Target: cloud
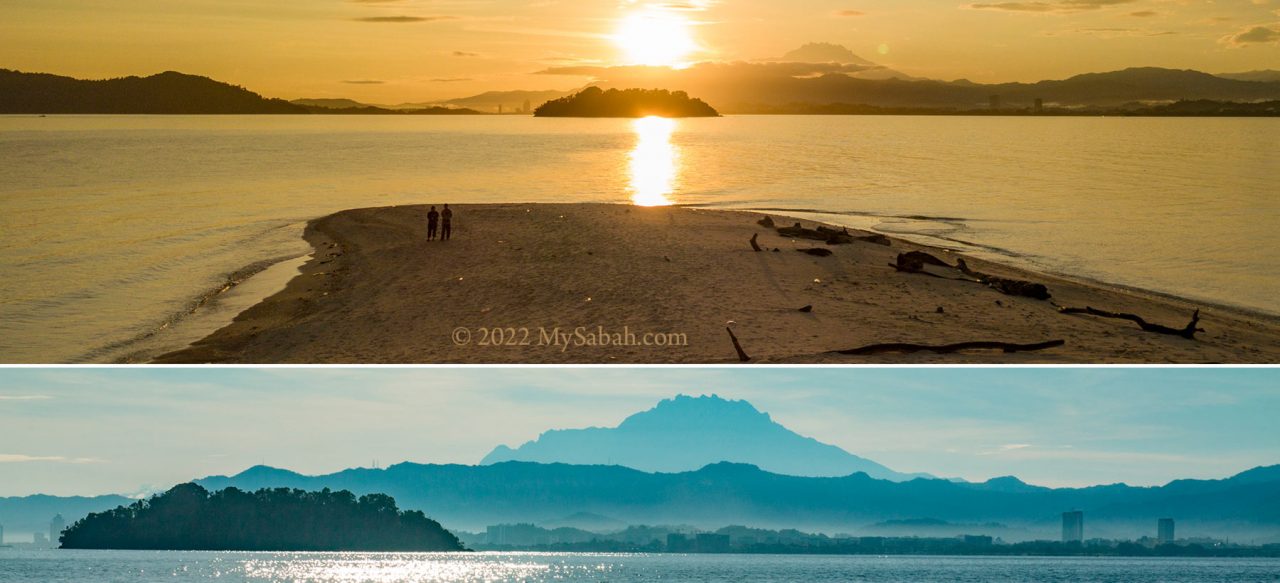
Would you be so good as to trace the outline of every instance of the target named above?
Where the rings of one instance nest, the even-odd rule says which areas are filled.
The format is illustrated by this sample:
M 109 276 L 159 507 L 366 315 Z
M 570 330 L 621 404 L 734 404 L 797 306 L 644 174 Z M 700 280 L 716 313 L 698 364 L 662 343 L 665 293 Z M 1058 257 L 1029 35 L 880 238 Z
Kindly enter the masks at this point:
M 1131 3 L 1137 0 L 1061 0 L 1053 2 L 1036 1 L 1028 2 L 1009 2 L 968 4 L 966 8 L 982 10 L 996 10 L 1014 12 L 1058 13 L 1096 10 L 1106 7 Z
M 1158 16 L 1159 14 L 1158 12 L 1151 10 L 1142 10 L 1140 11 L 1131 12 L 1127 15 L 1134 17 L 1143 18 Z
M 62 456 L 33 456 L 21 454 L 0 454 L 0 463 L 20 463 L 43 462 L 50 462 L 76 464 L 102 463 L 106 460 L 95 458 L 87 458 L 81 457 L 73 458 Z
M 424 17 L 416 16 L 396 15 L 398 16 L 381 16 L 363 17 L 352 19 L 359 22 L 378 23 L 411 23 L 426 22 L 457 19 L 453 16 L 428 16 Z
M 1268 25 L 1257 25 L 1245 28 L 1233 34 L 1225 36 L 1220 39 L 1220 43 L 1233 47 L 1244 47 L 1259 44 L 1280 44 L 1280 24 L 1272 24 Z
M 0 401 L 32 401 L 49 400 L 53 397 L 45 395 L 0 395 Z
M 347 84 L 364 85 L 372 85 L 383 84 L 386 82 L 381 80 L 367 79 L 357 79 L 353 80 L 344 80 L 341 82 Z
M 476 57 L 481 56 L 477 53 L 456 50 L 452 52 L 452 56 L 457 57 Z
M 842 17 L 851 17 L 864 16 L 867 14 L 861 11 L 855 10 L 841 10 L 836 12 L 835 11 L 835 16 Z
M 434 78 L 429 80 L 432 82 L 447 83 L 454 82 L 458 82 L 471 81 L 471 78 Z
M 1179 33 L 1172 31 L 1154 31 L 1138 29 L 1111 27 L 1096 27 L 1092 28 L 1079 28 L 1054 32 L 1048 31 L 1042 34 L 1049 37 L 1080 35 L 1102 38 L 1141 37 L 1150 37 L 1175 35 Z

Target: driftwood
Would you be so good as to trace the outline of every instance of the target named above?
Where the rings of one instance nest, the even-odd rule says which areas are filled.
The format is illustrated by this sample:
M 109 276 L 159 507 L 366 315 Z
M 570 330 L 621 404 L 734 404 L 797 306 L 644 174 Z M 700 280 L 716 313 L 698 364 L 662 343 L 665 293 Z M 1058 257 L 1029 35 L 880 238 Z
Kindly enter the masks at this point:
M 891 245 L 890 239 L 884 235 L 876 233 L 854 236 L 846 227 L 838 230 L 819 225 L 814 229 L 806 229 L 799 223 L 795 223 L 792 227 L 775 227 L 780 236 L 821 241 L 829 245 L 849 244 L 855 241 L 860 241 L 887 246 Z M 763 219 L 760 224 L 764 225 Z
M 927 275 L 935 275 L 924 271 L 925 265 L 934 265 L 952 268 L 954 267 L 942 260 L 927 253 L 919 251 L 911 251 L 904 253 L 899 253 L 896 259 L 896 264 L 889 265 L 899 271 L 911 273 L 923 273 Z
M 852 238 L 856 240 L 886 246 L 891 246 L 891 241 L 887 236 L 876 233 L 863 236 L 856 236 Z
M 840 231 L 819 226 L 815 229 L 809 229 L 802 227 L 801 223 L 796 223 L 790 227 L 780 227 L 776 229 L 779 234 L 783 236 L 797 238 L 822 241 L 830 245 L 847 244 L 853 242 L 853 237 L 847 231 Z
M 1042 300 L 1047 300 L 1052 296 L 1044 284 L 1027 281 L 1004 278 L 981 273 L 971 270 L 963 258 L 957 258 L 957 268 L 963 273 L 977 279 L 990 287 L 1007 295 L 1021 296 Z
M 733 332 L 731 327 L 726 326 L 726 330 L 730 336 L 731 340 L 740 362 L 746 362 L 752 359 L 745 353 L 736 336 Z
M 1021 296 L 1042 300 L 1047 300 L 1052 296 L 1044 284 L 995 276 L 971 270 L 963 258 L 957 258 L 957 265 L 953 266 L 934 256 L 918 250 L 898 254 L 896 263 L 889 265 L 901 272 L 921 274 L 946 279 L 958 279 L 978 282 L 1007 295 Z M 956 270 L 971 279 L 944 276 L 926 271 L 926 265 L 934 265 Z
M 759 245 L 757 241 L 758 237 L 758 233 L 753 235 L 750 241 L 751 246 L 755 252 L 759 252 L 764 251 Z
M 1195 310 L 1188 324 L 1184 327 L 1179 329 L 1149 322 L 1136 314 L 1111 312 L 1086 306 L 1086 308 L 1059 307 L 1059 312 L 1065 314 L 1085 314 L 1108 318 L 1123 319 L 1135 322 L 1142 330 L 1150 332 L 1177 336 L 1188 339 L 1194 340 L 1196 332 L 1204 332 L 1203 328 L 1198 328 L 1200 309 Z
M 761 219 L 756 223 L 766 228 L 774 229 L 776 226 L 772 218 L 766 215 Z
M 831 250 L 823 248 L 806 248 L 802 249 L 797 249 L 797 251 L 810 255 L 820 257 L 827 257 L 833 255 L 833 252 Z
M 942 345 L 929 345 L 906 343 L 891 343 L 875 344 L 851 349 L 831 351 L 828 353 L 848 355 L 868 355 L 893 352 L 913 353 L 923 351 L 929 351 L 942 354 L 952 353 L 963 350 L 978 349 L 999 349 L 1006 353 L 1025 351 L 1036 351 L 1065 345 L 1065 340 L 1058 339 L 1038 343 L 1022 344 L 994 341 L 973 341 Z
M 811 305 L 807 305 L 803 307 L 798 309 L 798 311 L 804 313 L 808 313 L 812 312 L 813 308 L 813 306 Z

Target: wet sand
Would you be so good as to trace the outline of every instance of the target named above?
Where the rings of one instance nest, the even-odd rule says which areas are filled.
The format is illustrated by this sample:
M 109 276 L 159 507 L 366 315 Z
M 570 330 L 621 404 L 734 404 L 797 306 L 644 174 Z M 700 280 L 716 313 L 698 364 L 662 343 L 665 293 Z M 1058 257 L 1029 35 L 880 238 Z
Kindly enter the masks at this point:
M 1049 301 L 1006 295 L 979 283 L 900 272 L 889 266 L 902 251 L 923 250 L 954 264 L 957 254 L 893 239 L 889 246 L 859 241 L 844 246 L 787 237 L 757 224 L 759 213 L 682 208 L 578 203 L 457 205 L 453 240 L 426 241 L 424 205 L 345 210 L 310 222 L 304 236 L 317 251 L 285 289 L 240 314 L 232 324 L 182 350 L 158 357 L 161 363 L 739 363 L 725 324 L 729 323 L 753 363 L 1271 363 L 1280 361 L 1280 318 L 1106 285 L 1067 279 L 966 258 L 976 272 L 1045 283 L 1054 297 Z M 853 356 L 830 352 L 881 343 L 946 344 L 985 340 L 1029 345 L 1059 339 L 1063 345 L 1036 351 L 966 350 L 952 353 L 894 352 Z M 1145 331 L 1131 321 L 1059 313 L 1057 305 L 1135 313 L 1152 322 L 1180 329 L 1200 307 L 1202 332 L 1193 340 Z M 796 249 L 827 248 L 833 255 L 817 258 Z M 754 252 L 748 241 L 756 234 L 765 252 Z M 797 221 L 775 216 L 780 225 Z

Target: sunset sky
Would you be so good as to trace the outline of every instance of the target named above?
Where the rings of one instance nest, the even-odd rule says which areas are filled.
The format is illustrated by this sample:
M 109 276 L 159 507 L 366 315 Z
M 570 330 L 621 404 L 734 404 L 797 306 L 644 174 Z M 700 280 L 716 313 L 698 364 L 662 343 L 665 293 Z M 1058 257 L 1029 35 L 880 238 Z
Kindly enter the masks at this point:
M 474 464 L 500 443 L 515 447 L 549 429 L 611 426 L 676 394 L 712 394 L 747 400 L 792 430 L 903 471 L 979 480 L 1010 474 L 1040 485 L 1163 484 L 1175 478 L 1223 478 L 1256 466 L 1280 463 L 1280 437 L 1273 414 L 1280 406 L 1276 369 L 953 369 L 661 369 L 584 368 L 576 369 L 163 369 L 0 370 L 0 495 L 135 493 L 213 474 L 234 474 L 260 462 L 312 474 L 401 462 Z
M 696 0 L 667 3 L 620 0 L 128 0 L 43 0 L 36 2 L 0 0 L 0 68 L 99 78 L 177 70 L 235 83 L 271 97 L 344 97 L 387 104 L 465 96 L 489 90 L 577 88 L 590 78 L 537 73 L 548 68 L 573 65 L 674 64 L 708 60 L 726 61 L 771 59 L 808 42 L 838 42 L 865 58 L 914 76 L 987 82 L 1030 81 L 1136 66 L 1155 66 L 1229 72 L 1280 67 L 1280 0 L 1048 0 L 967 2 L 963 0 Z

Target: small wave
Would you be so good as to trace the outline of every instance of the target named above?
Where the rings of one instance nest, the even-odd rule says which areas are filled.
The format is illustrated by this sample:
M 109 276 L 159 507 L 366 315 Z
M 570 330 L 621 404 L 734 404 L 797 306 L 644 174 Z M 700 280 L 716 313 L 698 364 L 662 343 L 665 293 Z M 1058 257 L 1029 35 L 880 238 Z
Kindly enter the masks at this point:
M 171 314 L 148 326 L 145 331 L 124 340 L 112 342 L 89 351 L 74 359 L 74 363 L 96 362 L 109 355 L 116 354 L 111 360 L 115 365 L 136 362 L 139 352 L 129 349 L 153 338 L 189 318 L 224 294 L 230 291 L 252 277 L 277 264 L 301 257 L 303 255 L 282 255 L 249 264 L 219 277 L 220 283 L 205 289 L 186 302 L 181 310 Z

